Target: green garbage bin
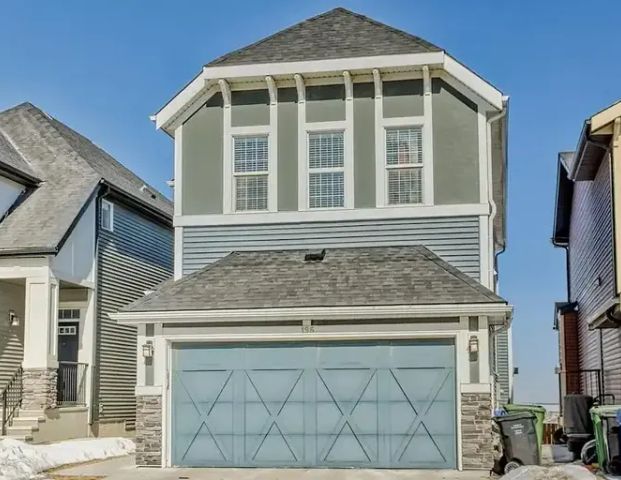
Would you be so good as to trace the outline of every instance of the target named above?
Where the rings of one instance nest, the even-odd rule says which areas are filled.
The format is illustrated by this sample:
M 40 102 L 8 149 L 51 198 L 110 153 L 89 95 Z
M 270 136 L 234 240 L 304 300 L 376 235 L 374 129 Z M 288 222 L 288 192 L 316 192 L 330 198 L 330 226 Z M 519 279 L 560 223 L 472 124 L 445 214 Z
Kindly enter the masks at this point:
M 609 473 L 610 460 L 615 456 L 619 454 L 619 446 L 618 429 L 613 430 L 613 427 L 618 427 L 617 420 L 617 414 L 621 409 L 621 405 L 605 405 L 591 408 L 590 412 L 594 428 L 594 434 L 596 442 L 597 460 L 600 467 Z
M 545 408 L 539 405 L 523 404 L 507 404 L 503 407 L 509 414 L 527 412 L 533 414 L 536 418 L 535 424 L 537 441 L 540 452 L 542 447 L 544 430 L 544 423 L 546 412 Z

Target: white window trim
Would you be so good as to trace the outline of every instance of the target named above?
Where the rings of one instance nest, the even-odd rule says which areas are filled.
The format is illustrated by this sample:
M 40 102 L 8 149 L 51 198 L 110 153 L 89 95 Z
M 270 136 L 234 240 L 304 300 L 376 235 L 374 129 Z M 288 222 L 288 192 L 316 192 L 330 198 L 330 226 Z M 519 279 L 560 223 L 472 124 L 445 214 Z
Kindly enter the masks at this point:
M 101 211 L 100 226 L 103 230 L 111 232 L 115 231 L 114 230 L 114 204 L 108 200 L 102 199 L 101 202 Z M 103 223 L 104 204 L 108 207 L 110 214 L 109 228 L 106 228 Z
M 345 90 L 345 120 L 318 122 L 306 122 L 306 102 L 305 81 L 301 75 L 295 75 L 296 88 L 298 93 L 298 211 L 335 210 L 354 210 L 354 138 L 353 84 L 349 72 L 343 71 L 343 79 Z M 328 131 L 342 131 L 344 143 L 344 207 L 310 208 L 309 189 L 309 150 L 308 139 L 310 133 L 330 132 Z
M 324 129 L 322 124 L 318 130 L 307 130 L 306 135 L 306 157 L 307 165 L 306 163 L 307 172 L 306 176 L 307 206 L 308 210 L 337 210 L 345 208 L 345 206 L 347 195 L 345 186 L 347 181 L 346 176 L 345 156 L 346 142 L 345 129 Z M 309 164 L 310 156 L 310 135 L 318 133 L 343 133 L 343 149 L 344 155 L 343 162 L 343 166 L 339 167 L 310 168 Z M 310 174 L 329 173 L 340 173 L 343 172 L 343 183 L 344 187 L 343 206 L 331 207 L 310 207 Z M 323 123 L 333 123 L 331 122 L 320 122 Z M 340 124 L 344 122 L 336 122 Z
M 424 160 L 425 154 L 424 149 L 424 139 L 423 141 L 422 151 L 423 163 L 414 163 L 390 165 L 387 162 L 387 156 L 386 147 L 388 130 L 396 129 L 421 128 L 421 132 L 423 139 L 425 135 L 425 124 L 424 119 L 417 117 L 408 117 L 406 118 L 390 118 L 383 122 L 383 145 L 384 167 L 383 171 L 384 193 L 384 202 L 387 207 L 410 207 L 418 205 L 428 205 L 425 198 L 425 191 L 427 187 L 425 183 L 426 173 L 426 166 Z M 391 204 L 389 201 L 388 173 L 390 170 L 407 169 L 412 169 L 414 168 L 422 170 L 422 187 L 423 189 L 421 202 L 413 203 Z
M 432 103 L 431 80 L 428 69 L 425 65 L 423 69 L 424 95 L 423 100 L 423 116 L 393 117 L 385 118 L 383 114 L 383 89 L 382 76 L 378 69 L 373 71 L 373 76 L 375 88 L 375 124 L 376 208 L 400 208 L 420 206 L 434 206 L 433 158 Z M 422 164 L 423 174 L 422 185 L 423 189 L 422 202 L 414 204 L 388 204 L 388 167 L 386 161 L 386 129 L 398 127 L 422 127 Z
M 270 132 L 269 127 L 261 126 L 251 126 L 249 127 L 237 127 L 231 128 L 231 133 L 229 137 L 230 147 L 231 154 L 229 158 L 231 173 L 229 179 L 231 202 L 231 213 L 238 214 L 245 214 L 262 213 L 276 211 L 270 209 L 270 198 L 273 194 L 272 182 L 271 177 L 273 169 L 271 166 L 272 161 Z M 236 138 L 243 138 L 245 137 L 266 137 L 268 145 L 268 167 L 266 171 L 234 172 L 234 143 Z M 251 176 L 266 176 L 268 188 L 267 209 L 255 210 L 236 210 L 236 177 L 249 177 Z
M 223 214 L 246 215 L 260 214 L 277 211 L 278 191 L 277 172 L 278 168 L 277 133 L 278 126 L 277 121 L 277 91 L 271 77 L 265 78 L 270 94 L 270 121 L 268 125 L 239 126 L 232 126 L 231 115 L 231 90 L 227 80 L 219 80 L 219 85 L 223 98 L 223 210 Z M 235 179 L 236 175 L 234 171 L 234 138 L 242 136 L 266 136 L 268 143 L 268 164 L 267 177 L 268 189 L 267 210 L 248 210 L 238 211 L 235 207 Z M 252 175 L 248 171 L 242 175 Z M 256 174 L 264 175 L 266 174 L 257 172 Z

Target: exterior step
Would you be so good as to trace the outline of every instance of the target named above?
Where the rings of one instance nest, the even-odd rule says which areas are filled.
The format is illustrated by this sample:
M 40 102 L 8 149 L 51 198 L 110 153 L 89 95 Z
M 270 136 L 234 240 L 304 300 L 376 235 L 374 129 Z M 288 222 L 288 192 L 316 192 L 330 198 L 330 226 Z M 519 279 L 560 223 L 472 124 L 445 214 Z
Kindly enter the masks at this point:
M 13 425 L 7 428 L 7 434 L 10 436 L 32 436 L 32 433 L 39 430 L 38 424 L 35 426 L 21 426 L 13 424 Z
M 31 442 L 33 439 L 32 435 L 8 435 L 4 436 L 0 436 L 0 440 L 5 439 L 9 439 L 18 440 L 27 443 Z
M 26 427 L 32 426 L 38 429 L 38 425 L 45 422 L 45 417 L 27 417 L 19 415 L 18 417 L 14 418 L 13 422 L 13 426 Z

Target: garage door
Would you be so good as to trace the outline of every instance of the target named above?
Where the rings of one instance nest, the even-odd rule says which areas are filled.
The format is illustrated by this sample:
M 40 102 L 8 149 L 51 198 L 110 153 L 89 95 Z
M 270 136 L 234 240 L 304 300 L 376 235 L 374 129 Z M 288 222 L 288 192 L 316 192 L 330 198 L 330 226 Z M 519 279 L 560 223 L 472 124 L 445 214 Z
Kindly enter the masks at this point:
M 173 351 L 172 392 L 172 463 L 178 466 L 430 468 L 455 468 L 456 458 L 455 351 L 452 341 L 429 341 L 366 343 L 240 344 L 215 346 L 178 344 Z

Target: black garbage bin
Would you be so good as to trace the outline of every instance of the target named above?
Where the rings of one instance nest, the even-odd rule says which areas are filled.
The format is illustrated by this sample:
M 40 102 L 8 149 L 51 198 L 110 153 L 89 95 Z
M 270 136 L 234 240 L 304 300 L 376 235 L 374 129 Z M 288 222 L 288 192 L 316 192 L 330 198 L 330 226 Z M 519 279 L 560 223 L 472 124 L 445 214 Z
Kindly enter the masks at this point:
M 592 439 L 594 435 L 593 424 L 590 413 L 590 410 L 595 400 L 589 395 L 571 394 L 573 395 L 566 395 L 563 400 L 563 408 L 564 430 L 567 437 L 567 442 L 568 450 L 573 453 L 575 459 L 580 458 L 581 451 L 586 442 Z
M 503 416 L 493 418 L 498 425 L 501 435 L 505 465 L 504 470 L 506 474 L 510 471 L 523 465 L 538 465 L 540 462 L 540 455 L 537 438 L 536 427 L 536 415 L 527 412 Z

